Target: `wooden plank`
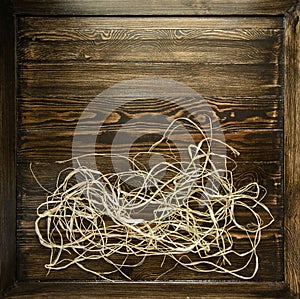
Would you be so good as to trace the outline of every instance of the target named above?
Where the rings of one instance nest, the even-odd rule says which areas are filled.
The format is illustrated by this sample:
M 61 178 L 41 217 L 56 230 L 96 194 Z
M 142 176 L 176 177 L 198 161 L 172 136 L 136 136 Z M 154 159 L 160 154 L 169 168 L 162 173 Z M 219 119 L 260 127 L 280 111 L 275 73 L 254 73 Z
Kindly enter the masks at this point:
M 1 51 L 0 60 L 0 140 L 1 147 L 0 156 L 0 297 L 3 292 L 14 284 L 15 280 L 16 254 L 16 239 L 15 241 L 16 218 L 15 214 L 16 208 L 16 174 L 15 169 L 16 165 L 15 156 L 15 132 L 16 128 L 15 105 L 15 78 L 14 44 L 14 20 L 12 16 L 11 3 L 5 0 L 0 2 L 0 47 Z
M 174 298 L 215 298 L 213 299 L 227 298 L 240 299 L 241 297 L 246 299 L 251 298 L 263 298 L 267 299 L 282 298 L 291 299 L 287 286 L 281 282 L 266 282 L 256 283 L 250 282 L 246 283 L 230 282 L 207 282 L 159 283 L 116 283 L 112 284 L 108 283 L 82 283 L 78 284 L 70 282 L 58 282 L 54 283 L 48 282 L 43 283 L 29 282 L 18 284 L 16 288 L 8 294 L 8 298 L 25 298 L 29 297 L 39 298 L 44 297 L 67 298 L 72 298 L 81 294 L 89 298 L 152 298 L 170 298 L 171 293 Z
M 28 132 L 19 139 L 20 147 L 18 151 L 19 161 L 36 162 L 44 162 L 49 160 L 49 153 L 51 153 L 51 161 L 70 159 L 72 152 L 72 144 L 74 131 L 51 130 L 51 131 L 36 130 Z M 282 131 L 266 130 L 249 131 L 229 132 L 225 135 L 225 139 L 228 144 L 238 150 L 241 155 L 239 159 L 246 161 L 256 160 L 269 161 L 276 161 L 280 160 L 282 149 L 281 139 Z M 111 142 L 117 131 L 111 131 L 105 133 L 102 139 L 95 144 L 95 153 L 109 153 L 111 148 Z M 78 150 L 78 154 L 86 154 L 91 152 L 90 144 L 82 144 Z M 84 140 L 88 140 L 88 135 L 93 134 L 95 127 L 86 128 L 85 133 L 81 135 Z M 146 148 L 140 141 L 135 144 L 137 152 L 142 149 L 146 150 Z M 124 138 L 132 139 L 136 134 L 124 133 Z M 123 144 L 125 149 L 131 144 Z M 183 138 L 187 137 L 184 134 Z
M 69 30 L 64 27 L 58 27 L 55 31 L 51 31 L 43 29 L 36 32 L 23 32 L 18 41 L 19 52 L 18 60 L 23 62 L 34 61 L 48 62 L 55 61 L 61 62 L 72 61 L 130 62 L 172 62 L 176 63 L 183 62 L 223 64 L 226 56 L 226 63 L 239 64 L 251 64 L 278 63 L 281 44 L 282 30 L 259 29 L 255 30 L 251 29 L 242 30 L 238 29 L 229 30 L 211 29 L 187 29 L 181 30 L 175 29 L 131 30 L 125 29 L 105 30 L 100 27 L 91 31 L 91 27 L 83 28 L 73 28 Z
M 106 63 L 90 62 L 81 64 L 67 63 L 35 63 L 20 65 L 19 70 L 19 89 L 18 96 L 23 97 L 68 97 L 72 96 L 76 97 L 84 95 L 94 97 L 104 90 L 121 81 L 130 79 L 155 77 L 168 78 L 181 82 L 196 90 L 202 96 L 222 97 L 229 96 L 236 96 L 240 97 L 245 96 L 272 96 L 281 94 L 281 76 L 278 64 L 269 64 L 249 65 L 251 64 L 237 65 L 228 64 L 222 65 L 159 63 Z M 178 96 L 175 90 L 173 95 L 170 90 L 169 96 Z
M 300 95 L 300 27 L 299 21 L 300 8 L 299 4 L 287 17 L 286 30 L 286 54 L 285 59 L 286 67 L 285 80 L 286 84 L 285 93 L 285 112 L 284 117 L 285 135 L 285 151 L 285 218 L 285 278 L 292 291 L 299 296 L 300 292 L 300 201 L 300 159 L 299 155 L 300 151 L 300 123 L 299 125 L 300 105 L 299 101 Z
M 274 20 L 264 19 L 254 22 L 252 18 L 243 19 L 239 18 L 208 19 L 204 18 L 195 19 L 189 18 L 163 18 L 158 20 L 151 18 L 130 18 L 114 19 L 113 23 L 108 18 L 60 18 L 56 19 L 50 18 L 38 18 L 26 17 L 19 20 L 18 47 L 18 59 L 21 63 L 35 60 L 40 62 L 63 61 L 72 61 L 83 62 L 90 61 L 113 62 L 183 62 L 225 64 L 251 64 L 278 63 L 281 44 L 282 27 L 281 20 L 277 21 L 278 28 L 270 29 L 274 25 Z
M 74 17 L 59 17 L 55 18 L 51 17 L 25 16 L 18 17 L 18 36 L 31 38 L 34 34 L 39 33 L 37 37 L 43 40 L 52 40 L 49 37 L 69 40 L 75 40 L 80 39 L 79 32 L 82 39 L 90 39 L 93 32 L 97 33 L 100 27 L 103 30 L 157 30 L 161 29 L 170 30 L 185 30 L 189 29 L 192 30 L 203 29 L 210 30 L 217 29 L 221 30 L 230 29 L 250 30 L 271 29 L 277 30 L 284 29 L 283 17 L 252 16 L 242 17 L 236 16 L 232 17 L 228 16 L 220 17 L 186 17 L 182 16 L 178 17 L 143 17 L 139 16 L 133 17 L 104 17 L 96 16 L 82 17 L 78 16 Z M 66 32 L 60 38 L 60 34 L 55 36 L 55 31 L 59 28 L 64 28 Z M 42 34 L 47 32 L 53 33 L 47 37 Z
M 81 115 L 90 100 L 82 98 L 19 98 L 19 128 L 18 133 L 19 139 L 18 156 L 19 162 L 43 162 L 70 159 L 72 152 L 72 143 L 77 122 L 81 117 L 81 125 L 80 136 L 85 140 L 90 135 L 98 134 L 96 146 L 96 152 L 109 153 L 116 133 L 122 128 L 122 133 L 126 140 L 132 140 L 136 134 L 135 127 L 143 119 L 146 110 L 149 115 L 167 116 L 172 119 L 182 116 L 186 113 L 184 109 L 188 109 L 188 115 L 192 114 L 195 119 L 200 120 L 213 108 L 216 117 L 213 118 L 214 134 L 220 134 L 219 121 L 228 144 L 236 148 L 242 154 L 238 159 L 242 161 L 251 161 L 255 160 L 268 161 L 280 161 L 282 148 L 282 102 L 280 98 L 205 98 L 201 100 L 179 98 L 171 98 L 171 102 L 159 100 L 140 100 L 128 98 L 113 98 L 112 101 L 123 107 L 113 112 L 115 117 L 109 121 L 111 105 L 102 106 L 90 112 L 88 118 L 82 120 Z M 146 134 L 157 132 L 157 123 L 148 119 L 143 129 Z M 141 140 L 135 146 L 132 151 L 148 150 L 149 144 Z M 159 125 L 162 134 L 172 121 L 165 119 L 165 122 Z M 81 154 L 89 153 L 90 144 L 84 144 L 80 147 Z M 182 137 L 176 136 L 176 140 L 188 140 L 187 132 L 181 131 Z M 121 148 L 131 148 L 131 144 L 124 143 Z M 196 143 L 199 136 L 192 136 Z M 180 105 L 184 101 L 184 108 Z M 173 103 L 179 103 L 178 107 Z M 141 130 L 139 136 L 143 135 Z M 122 106 L 124 102 L 128 103 Z
M 144 113 L 146 108 L 148 113 L 153 113 L 173 116 L 174 119 L 182 114 L 184 109 L 188 109 L 197 119 L 202 119 L 203 114 L 212 109 L 221 123 L 222 129 L 226 130 L 237 131 L 245 129 L 281 129 L 283 124 L 282 120 L 283 110 L 282 108 L 283 104 L 281 97 L 259 97 L 255 98 L 247 97 L 222 97 L 214 98 L 204 97 L 203 100 L 198 99 L 178 98 L 170 98 L 170 102 L 159 100 L 144 100 L 138 105 L 138 99 L 133 97 L 128 98 L 119 96 L 107 100 L 108 104 L 96 107 L 91 112 L 95 114 L 81 123 L 86 126 L 92 125 L 96 126 L 114 111 L 119 121 L 102 124 L 104 129 L 114 128 L 121 123 L 126 114 L 130 119 L 137 118 L 139 114 Z M 30 131 L 39 130 L 58 130 L 63 128 L 67 131 L 71 131 L 75 129 L 76 125 L 84 110 L 93 99 L 88 97 L 57 97 L 45 97 L 37 98 L 18 98 L 18 111 L 19 121 L 18 128 L 22 136 L 22 130 Z M 112 104 L 123 107 L 111 112 Z M 184 107 L 180 107 L 180 103 L 184 103 Z M 174 103 L 179 103 L 176 108 Z
M 236 0 L 218 1 L 220 0 L 205 0 L 201 1 L 195 0 L 188 1 L 178 0 L 165 0 L 161 1 L 149 0 L 77 0 L 64 0 L 58 2 L 54 0 L 41 1 L 27 0 L 14 0 L 14 8 L 16 14 L 38 15 L 198 15 L 254 15 L 281 15 L 292 6 L 295 1 L 291 0 Z

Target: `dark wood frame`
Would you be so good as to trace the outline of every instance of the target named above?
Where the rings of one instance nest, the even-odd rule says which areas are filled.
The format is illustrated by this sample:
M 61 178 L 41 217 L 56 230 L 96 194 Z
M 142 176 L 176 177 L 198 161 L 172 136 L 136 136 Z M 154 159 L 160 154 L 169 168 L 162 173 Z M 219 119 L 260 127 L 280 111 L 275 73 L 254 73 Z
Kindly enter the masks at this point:
M 299 298 L 300 288 L 300 131 L 300 88 L 300 5 L 298 1 L 292 0 L 210 0 L 196 1 L 167 0 L 159 2 L 152 0 L 60 0 L 35 1 L 31 0 L 17 0 L 13 3 L 9 0 L 1 0 L 0 7 L 0 93 L 1 103 L 0 142 L 1 146 L 0 159 L 0 284 L 1 296 L 5 294 L 9 297 L 74 297 L 80 295 L 91 297 L 128 297 L 133 298 L 174 297 L 245 298 Z M 284 240 L 285 255 L 284 260 L 284 282 L 219 282 L 133 283 L 81 283 L 77 284 L 64 282 L 60 283 L 18 282 L 16 276 L 17 261 L 16 250 L 16 175 L 17 171 L 16 158 L 16 110 L 15 23 L 16 17 L 21 15 L 59 15 L 136 16 L 152 15 L 157 16 L 195 16 L 258 15 L 281 16 L 285 19 L 285 71 L 284 118 L 284 170 L 285 184 L 284 205 L 285 209 Z

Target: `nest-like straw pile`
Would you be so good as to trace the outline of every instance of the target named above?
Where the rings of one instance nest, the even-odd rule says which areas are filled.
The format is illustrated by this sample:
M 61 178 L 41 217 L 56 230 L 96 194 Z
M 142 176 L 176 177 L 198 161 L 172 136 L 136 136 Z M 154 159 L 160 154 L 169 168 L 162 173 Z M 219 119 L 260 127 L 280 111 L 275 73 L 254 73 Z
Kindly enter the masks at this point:
M 212 145 L 218 143 L 225 147 L 235 155 L 239 154 L 236 150 L 212 136 L 212 128 L 208 137 L 197 124 L 188 119 L 183 118 L 175 121 L 181 121 L 198 132 L 202 137 L 198 144 L 189 145 L 187 149 L 190 161 L 178 161 L 175 155 L 168 155 L 164 161 L 149 169 L 139 162 L 136 155 L 132 158 L 119 156 L 118 158 L 129 160 L 133 168 L 128 172 L 106 174 L 98 170 L 88 168 L 80 164 L 80 157 L 76 158 L 77 167 L 67 168 L 58 174 L 56 190 L 47 196 L 47 201 L 38 206 L 35 228 L 39 240 L 42 245 L 51 249 L 50 262 L 44 266 L 50 270 L 65 269 L 73 264 L 104 279 L 109 279 L 110 274 L 118 272 L 130 279 L 122 269 L 140 266 L 148 256 L 158 256 L 169 257 L 175 261 L 175 265 L 181 265 L 196 272 L 217 272 L 231 274 L 239 278 L 246 279 L 253 278 L 259 268 L 257 252 L 262 230 L 273 222 L 273 218 L 268 208 L 261 202 L 267 191 L 255 182 L 250 183 L 238 189 L 234 188 L 233 175 L 234 168 L 230 171 L 226 165 L 229 158 L 221 154 L 214 153 Z M 174 121 L 165 132 L 162 138 L 150 148 L 147 154 L 155 154 L 155 148 L 167 140 L 176 128 Z M 101 260 L 111 265 L 112 269 L 103 271 L 88 266 L 86 261 Z M 154 216 L 147 220 L 137 215 L 150 208 Z M 237 236 L 243 234 L 249 245 L 240 249 Z M 129 188 L 125 179 L 137 178 L 140 186 Z M 243 210 L 247 218 L 238 220 L 238 210 Z M 269 214 L 267 221 L 263 222 L 260 213 Z M 160 179 L 160 173 L 167 173 L 170 175 Z M 244 270 L 250 266 L 252 270 L 245 275 Z M 129 261 L 132 256 L 136 257 L 135 262 Z M 110 155 L 96 154 L 99 158 Z M 238 259 L 238 266 L 233 262 Z

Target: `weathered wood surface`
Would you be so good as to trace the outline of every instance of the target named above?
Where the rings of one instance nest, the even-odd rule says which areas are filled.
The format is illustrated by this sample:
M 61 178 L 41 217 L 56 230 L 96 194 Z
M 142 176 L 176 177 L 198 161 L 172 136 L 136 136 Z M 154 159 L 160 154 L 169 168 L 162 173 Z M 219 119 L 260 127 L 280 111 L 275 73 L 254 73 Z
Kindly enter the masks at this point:
M 81 28 L 73 33 L 64 29 L 61 35 L 57 37 L 57 32 L 33 32 L 32 36 L 26 32 L 26 36 L 20 36 L 22 42 L 18 58 L 23 61 L 30 61 L 34 60 L 41 61 L 80 61 L 125 62 L 129 61 L 150 62 L 171 62 L 224 64 L 223 57 L 227 56 L 226 63 L 241 64 L 246 63 L 253 64 L 270 63 L 268 62 L 278 63 L 278 49 L 281 44 L 282 29 L 268 29 L 248 30 L 237 29 L 221 30 L 205 29 L 201 30 L 185 29 L 153 29 L 146 32 L 142 29 L 117 29 L 113 30 L 97 29 L 88 31 Z M 266 40 L 263 45 L 260 40 Z
M 181 0 L 164 0 L 160 1 L 152 0 L 63 0 L 59 1 L 51 0 L 46 1 L 22 0 L 14 0 L 14 5 L 15 13 L 19 14 L 36 15 L 254 15 L 281 15 L 292 6 L 295 0 L 229 0 L 225 1 L 213 0 L 191 0 L 187 1 Z
M 73 17 L 56 17 L 53 23 L 53 17 L 25 16 L 27 17 L 20 16 L 18 19 L 19 28 L 18 29 L 18 34 L 27 35 L 32 37 L 42 33 L 46 36 L 55 36 L 54 40 L 61 40 L 68 36 L 72 39 L 72 34 L 74 39 L 79 39 L 79 32 L 83 33 L 82 38 L 91 38 L 90 35 L 94 30 L 104 29 L 109 31 L 119 29 L 129 30 L 132 29 L 144 29 L 143 36 L 139 36 L 140 39 L 147 35 L 147 30 L 158 29 L 162 30 L 169 29 L 175 29 L 179 30 L 188 29 L 211 29 L 228 29 L 253 29 L 255 34 L 255 29 L 284 29 L 284 23 L 282 17 L 253 16 L 245 18 L 241 17 L 232 17 L 228 16 L 224 17 L 188 17 L 182 16 L 178 17 L 174 16 L 164 17 L 151 16 L 147 17 L 135 16 L 137 17 L 109 17 L 95 16 L 83 17 L 79 16 Z M 60 33 L 55 35 L 55 32 Z M 63 33 L 65 28 L 65 35 Z
M 100 19 L 92 18 L 62 18 L 54 20 L 47 18 L 21 18 L 19 24 L 18 53 L 21 89 L 18 96 L 40 97 L 41 93 L 45 96 L 80 96 L 80 91 L 85 91 L 84 96 L 95 96 L 102 90 L 119 81 L 139 77 L 158 76 L 172 78 L 186 83 L 203 95 L 218 96 L 268 95 L 280 95 L 280 87 L 281 83 L 279 54 L 282 48 L 282 20 L 278 18 L 245 19 L 237 18 L 226 18 L 219 20 L 215 18 L 194 19 L 190 18 L 177 19 L 134 18 L 114 19 L 113 23 L 107 18 Z M 213 82 L 215 89 L 210 88 Z M 80 63 L 80 72 L 77 64 Z
M 148 18 L 143 19 L 139 18 L 135 19 L 124 18 L 111 20 L 106 18 L 101 19 L 101 26 L 97 25 L 97 18 L 67 18 L 57 19 L 54 23 L 52 18 L 19 18 L 19 25 L 20 29 L 19 34 L 20 43 L 19 60 L 24 61 L 36 60 L 40 62 L 53 61 L 68 61 L 135 62 L 179 62 L 225 64 L 244 64 L 278 63 L 278 49 L 281 44 L 282 24 L 281 19 L 275 18 L 264 22 L 258 19 L 251 19 L 244 23 L 239 22 L 234 18 L 226 18 L 221 22 L 216 18 L 202 18 L 198 19 L 186 18 L 164 18 L 160 19 Z
M 235 99 L 227 98 L 205 99 L 200 102 L 191 102 L 189 111 L 199 118 L 207 111 L 209 105 L 214 107 L 216 114 L 221 121 L 223 131 L 228 142 L 240 151 L 241 155 L 239 159 L 245 161 L 255 160 L 260 161 L 276 161 L 280 160 L 282 148 L 281 139 L 282 132 L 281 109 L 282 104 L 280 99 L 271 100 L 267 98 L 256 99 L 246 98 Z M 19 161 L 35 161 L 64 160 L 70 158 L 74 131 L 78 120 L 89 101 L 85 99 L 42 98 L 19 98 L 19 116 L 20 120 L 19 133 Z M 119 120 L 103 125 L 99 129 L 99 121 L 109 114 L 109 106 L 101 110 L 93 111 L 93 115 L 83 121 L 86 130 L 80 133 L 82 138 L 99 130 L 99 139 L 96 145 L 97 152 L 109 153 L 112 141 L 114 136 L 124 123 L 124 119 L 131 119 L 132 123 L 125 127 L 122 132 L 129 137 L 135 134 L 134 127 L 146 107 L 137 107 L 134 101 L 114 114 Z M 162 113 L 166 115 L 180 115 L 182 108 L 175 108 L 169 103 L 163 103 L 154 100 L 152 105 L 148 105 L 148 113 Z M 157 123 L 148 123 L 145 132 L 157 129 Z M 89 145 L 82 144 L 82 154 L 87 153 Z M 161 131 L 165 131 L 170 123 L 162 124 Z M 141 142 L 136 148 L 146 150 Z M 131 144 L 123 144 L 127 148 Z M 48 156 L 51 151 L 51 157 Z
M 15 105 L 15 62 L 13 53 L 14 45 L 14 22 L 10 2 L 5 0 L 0 2 L 0 143 L 1 147 L 0 156 L 0 297 L 4 290 L 12 286 L 15 280 L 16 250 L 16 241 L 15 237 L 16 233 L 16 179 L 15 140 L 16 126 Z
M 19 169 L 18 182 L 18 253 L 20 257 L 18 275 L 21 280 L 94 279 L 94 277 L 74 267 L 62 272 L 52 272 L 47 278 L 43 265 L 48 259 L 49 250 L 41 248 L 33 230 L 36 208 L 44 199 L 45 194 L 37 185 L 29 172 L 29 163 L 33 162 L 42 184 L 52 187 L 58 171 L 53 161 L 71 158 L 72 140 L 77 121 L 88 103 L 103 90 L 120 81 L 136 78 L 158 77 L 169 78 L 185 83 L 203 96 L 205 101 L 191 101 L 188 107 L 199 116 L 207 111 L 209 103 L 220 120 L 227 142 L 241 152 L 235 178 L 238 186 L 255 179 L 267 188 L 268 194 L 265 200 L 276 219 L 273 225 L 265 231 L 259 250 L 261 268 L 255 279 L 259 281 L 282 281 L 283 260 L 282 255 L 283 242 L 282 231 L 283 208 L 282 203 L 282 167 L 283 105 L 282 96 L 283 67 L 282 60 L 283 26 L 281 18 L 206 18 L 202 19 L 186 18 L 126 18 L 122 19 L 88 18 L 43 18 L 21 17 L 18 26 L 18 157 Z M 102 127 L 106 135 L 98 140 L 96 150 L 100 152 L 109 152 L 111 140 L 124 121 L 138 119 L 144 108 L 132 103 L 116 111 L 113 118 Z M 199 275 L 179 268 L 162 278 L 168 280 L 233 279 L 229 276 L 214 274 Z M 149 259 L 147 263 L 131 273 L 132 280 L 153 280 L 161 270 L 159 266 L 161 261 Z M 180 108 L 153 100 L 147 111 L 171 115 L 180 115 Z M 98 120 L 109 107 L 103 108 L 84 121 L 87 135 L 98 126 Z M 182 101 L 176 90 L 171 90 L 167 97 L 178 102 Z M 141 141 L 133 146 L 136 151 L 146 148 L 146 144 Z M 128 126 L 126 133 L 128 137 L 134 130 L 134 126 Z M 121 103 L 124 90 L 120 90 L 120 98 L 113 98 Z M 129 96 L 128 101 L 138 100 Z M 149 129 L 157 124 L 149 123 Z M 244 241 L 240 239 L 241 247 Z
M 149 63 L 149 64 L 129 62 L 121 63 L 111 63 L 91 62 L 78 65 L 71 63 L 58 63 L 54 62 L 44 63 L 36 63 L 21 64 L 19 68 L 19 84 L 23 86 L 18 95 L 22 97 L 57 96 L 71 96 L 75 97 L 84 93 L 85 96 L 96 96 L 101 91 L 120 81 L 133 79 L 137 77 L 143 78 L 154 77 L 170 78 L 186 84 L 197 91 L 204 96 L 272 96 L 281 94 L 281 79 L 278 64 L 246 64 L 242 65 L 230 64 L 214 65 L 208 64 Z
M 300 26 L 299 22 L 300 12 L 299 4 L 287 17 L 286 40 L 286 54 L 285 59 L 286 65 L 285 80 L 286 84 L 285 93 L 285 107 L 284 122 L 285 130 L 284 139 L 285 145 L 284 150 L 285 156 L 285 278 L 291 289 L 299 298 L 300 290 L 300 198 L 300 116 L 300 38 Z
M 128 284 L 120 283 L 111 284 L 87 283 L 35 283 L 27 283 L 20 283 L 8 296 L 8 298 L 27 298 L 31 297 L 38 298 L 44 297 L 67 298 L 73 298 L 78 296 L 79 290 L 81 295 L 88 298 L 152 298 L 179 298 L 212 298 L 216 299 L 229 298 L 237 299 L 244 298 L 264 298 L 266 299 L 283 298 L 287 299 L 292 298 L 286 286 L 282 283 L 272 283 L 268 282 L 260 283 L 246 283 L 242 284 L 234 282 L 207 282 L 199 283 L 195 282 L 171 283 L 133 283 Z

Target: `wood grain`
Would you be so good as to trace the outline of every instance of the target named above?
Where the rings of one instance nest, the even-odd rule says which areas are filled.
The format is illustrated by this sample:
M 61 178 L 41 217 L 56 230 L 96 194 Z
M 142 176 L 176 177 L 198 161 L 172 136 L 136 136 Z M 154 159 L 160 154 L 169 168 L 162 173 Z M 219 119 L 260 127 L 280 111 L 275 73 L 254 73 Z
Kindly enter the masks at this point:
M 92 32 L 85 32 L 81 29 L 72 28 L 69 32 L 65 29 L 59 36 L 58 30 L 51 32 L 36 32 L 31 36 L 21 37 L 19 55 L 18 59 L 22 61 L 86 61 L 119 62 L 183 62 L 223 64 L 225 54 L 227 58 L 226 63 L 242 64 L 246 62 L 253 64 L 258 64 L 270 62 L 274 63 L 278 62 L 278 49 L 281 44 L 280 38 L 282 30 L 221 30 L 176 30 L 172 29 L 154 30 L 125 30 L 121 29 L 111 30 L 96 29 Z M 260 40 L 264 40 L 263 45 Z
M 181 0 L 165 0 L 161 1 L 149 0 L 77 0 L 65 0 L 61 1 L 51 0 L 46 1 L 22 0 L 14 0 L 14 8 L 16 14 L 47 15 L 223 15 L 281 15 L 292 6 L 295 0 L 229 0 L 225 1 L 213 0 L 191 0 L 187 1 Z
M 104 283 L 85 283 L 77 284 L 69 282 L 44 283 L 26 282 L 18 285 L 13 291 L 8 294 L 8 298 L 26 298 L 30 297 L 39 298 L 45 297 L 68 298 L 73 298 L 78 295 L 78 288 L 84 296 L 90 298 L 99 298 L 99 296 L 106 298 L 170 298 L 170 294 L 174 298 L 215 298 L 213 299 L 230 298 L 236 299 L 245 298 L 263 298 L 267 299 L 282 298 L 288 299 L 292 298 L 287 287 L 282 282 L 276 283 L 269 282 L 261 283 L 245 283 L 241 284 L 236 282 L 216 282 L 162 283 L 131 283 L 127 284 L 121 283 L 110 284 Z
M 281 112 L 282 99 L 275 99 L 271 102 L 269 98 L 255 99 L 205 98 L 201 101 L 187 100 L 178 98 L 179 104 L 185 101 L 186 106 L 193 115 L 198 119 L 208 112 L 209 106 L 213 107 L 217 117 L 220 121 L 226 141 L 241 153 L 240 159 L 246 161 L 260 160 L 265 161 L 273 161 L 280 160 L 282 147 L 281 142 L 282 131 Z M 48 152 L 55 148 L 51 155 L 52 160 L 63 160 L 71 158 L 72 144 L 75 129 L 82 112 L 89 101 L 85 99 L 73 99 L 49 98 L 45 99 L 33 98 L 19 98 L 19 118 L 20 122 L 18 134 L 19 138 L 19 161 L 33 161 L 40 162 L 49 160 Z M 103 124 L 99 129 L 99 123 L 105 120 L 106 116 L 110 114 L 110 106 L 102 106 L 96 111 L 91 111 L 92 116 L 81 122 L 86 130 L 80 134 L 84 137 L 99 131 L 99 139 L 96 145 L 96 152 L 109 153 L 114 136 L 121 127 L 126 124 L 122 131 L 124 135 L 129 137 L 124 140 L 131 140 L 135 133 L 134 129 L 147 109 L 147 114 L 163 114 L 174 119 L 184 114 L 183 108 L 178 105 L 177 109 L 172 103 L 176 103 L 177 99 L 172 97 L 172 102 L 164 102 L 157 100 L 139 101 L 141 106 L 136 106 L 138 102 L 134 99 L 121 109 L 116 112 L 119 120 Z M 148 122 L 145 128 L 145 133 L 157 130 L 157 124 Z M 83 154 L 89 152 L 89 143 L 81 148 Z M 135 144 L 137 150 L 148 150 L 141 144 Z M 166 130 L 170 122 L 161 125 L 161 133 Z M 123 144 L 124 148 L 132 146 L 129 144 Z M 121 105 L 124 99 L 119 99 Z M 125 123 L 130 120 L 129 126 Z
M 78 39 L 78 32 L 83 34 L 81 39 L 90 38 L 90 34 L 100 28 L 108 31 L 121 29 L 126 30 L 150 30 L 155 29 L 178 30 L 191 29 L 189 30 L 205 29 L 209 30 L 218 29 L 236 30 L 237 29 L 251 29 L 255 30 L 264 29 L 284 29 L 283 17 L 254 16 L 244 17 L 236 16 L 232 17 L 228 16 L 224 17 L 188 17 L 182 16 L 178 17 L 174 16 L 165 17 L 161 16 L 160 17 L 142 16 L 129 17 L 123 16 L 119 17 L 91 16 L 86 17 L 78 16 L 74 17 L 68 16 L 60 16 L 56 18 L 44 16 L 45 17 L 33 16 L 18 16 L 18 34 L 22 37 L 36 35 L 36 33 L 51 32 L 54 34 L 57 30 L 56 38 L 60 40 L 67 37 L 62 32 L 64 28 L 68 34 L 68 39 Z M 75 34 L 72 38 L 69 33 Z
M 83 91 L 85 96 L 96 96 L 101 91 L 120 81 L 141 77 L 158 76 L 171 78 L 185 83 L 198 91 L 201 95 L 212 96 L 267 96 L 280 95 L 282 78 L 280 74 L 282 43 L 282 19 L 276 18 L 251 18 L 197 18 L 158 18 L 114 18 L 113 24 L 109 18 L 41 18 L 24 17 L 19 20 L 18 46 L 20 97 L 59 96 L 65 97 L 69 95 L 79 97 Z
M 19 70 L 19 83 L 22 87 L 18 93 L 18 97 L 47 97 L 51 96 L 60 97 L 72 96 L 76 97 L 84 95 L 94 97 L 104 90 L 123 80 L 154 77 L 169 78 L 183 83 L 196 90 L 200 95 L 205 96 L 219 97 L 226 96 L 272 96 L 281 94 L 281 78 L 278 65 L 274 64 L 251 65 L 249 64 L 240 65 L 228 64 L 221 65 L 160 63 L 132 63 L 128 62 L 120 63 L 110 63 L 90 62 L 82 64 L 64 63 L 59 64 L 55 63 L 33 63 L 20 65 Z M 169 96 L 177 96 L 176 91 L 173 95 L 170 91 Z
M 199 119 L 211 106 L 221 122 L 223 130 L 258 129 L 275 129 L 282 128 L 283 124 L 283 103 L 282 98 L 274 96 L 266 97 L 217 97 L 219 98 L 206 97 L 196 100 L 189 98 L 171 97 L 164 100 L 146 99 L 143 100 L 132 97 L 119 97 L 107 98 L 107 105 L 93 111 L 94 115 L 85 120 L 85 126 L 92 125 L 97 125 L 99 120 L 111 113 L 110 103 L 115 103 L 123 108 L 118 110 L 118 114 L 117 119 L 113 122 L 111 121 L 109 126 L 118 125 L 125 114 L 130 118 L 134 118 L 136 114 L 144 113 L 146 108 L 149 113 L 161 113 L 165 115 L 171 115 L 178 117 L 182 115 L 186 109 Z M 58 129 L 63 127 L 67 130 L 74 130 L 78 120 L 86 107 L 94 99 L 91 97 L 25 97 L 18 99 L 19 130 L 45 130 Z M 180 107 L 180 101 L 184 101 L 184 107 Z M 105 130 L 108 128 L 107 124 L 103 124 Z M 139 108 L 137 106 L 140 101 Z
M 227 28 L 217 20 L 213 23 L 211 19 L 201 19 L 195 20 L 190 18 L 178 19 L 173 18 L 167 19 L 159 19 L 160 29 L 157 20 L 149 18 L 137 20 L 123 18 L 121 23 L 117 18 L 112 26 L 110 19 L 104 18 L 100 21 L 95 18 L 82 18 L 78 19 L 62 18 L 54 21 L 50 18 L 19 18 L 19 61 L 71 61 L 131 62 L 183 62 L 224 64 L 224 56 L 227 63 L 241 64 L 246 63 L 254 64 L 265 63 L 278 63 L 278 51 L 281 44 L 281 32 L 279 20 L 277 29 L 270 29 L 271 23 L 264 27 L 260 20 L 260 28 L 251 21 L 241 23 L 232 18 L 231 19 L 236 27 Z M 171 21 L 178 22 L 175 28 Z
M 16 127 L 15 104 L 15 62 L 13 52 L 14 46 L 14 20 L 12 16 L 11 3 L 5 0 L 0 2 L 0 142 L 1 146 L 0 157 L 0 297 L 3 292 L 14 284 L 15 280 L 16 254 L 16 241 L 15 237 L 16 225 L 16 174 L 15 169 L 16 165 L 15 154 L 15 137 Z
M 285 276 L 286 281 L 289 285 L 292 291 L 299 296 L 300 292 L 300 201 L 300 159 L 299 155 L 300 151 L 300 136 L 299 132 L 300 128 L 299 122 L 300 108 L 299 97 L 300 99 L 300 92 L 299 90 L 300 84 L 300 26 L 299 21 L 300 9 L 299 4 L 287 17 L 286 40 L 286 68 L 285 79 L 286 83 L 285 96 L 285 112 L 284 116 L 285 134 L 285 200 Z
M 21 145 L 18 151 L 20 157 L 19 161 L 49 161 L 48 155 L 50 154 L 52 161 L 63 160 L 71 158 L 71 154 L 74 131 L 37 131 L 29 131 L 25 136 L 21 136 L 19 142 Z M 265 161 L 275 161 L 280 159 L 282 150 L 281 139 L 282 131 L 270 131 L 256 130 L 256 132 L 243 131 L 237 132 L 231 132 L 224 135 L 229 145 L 237 149 L 241 154 L 240 159 L 246 161 L 260 160 Z M 117 131 L 110 131 L 101 142 L 96 142 L 95 153 L 109 153 L 111 148 L 109 141 L 112 141 L 113 135 L 114 137 Z M 78 155 L 90 153 L 90 144 L 83 144 L 78 151 Z M 87 126 L 85 136 L 81 135 L 83 139 L 87 139 L 89 134 L 93 134 L 94 130 L 90 130 Z M 143 143 L 135 143 L 137 153 L 141 149 L 146 149 L 143 145 Z M 130 140 L 136 135 L 131 133 L 125 133 L 122 135 Z M 123 148 L 128 148 L 131 144 L 125 143 Z

